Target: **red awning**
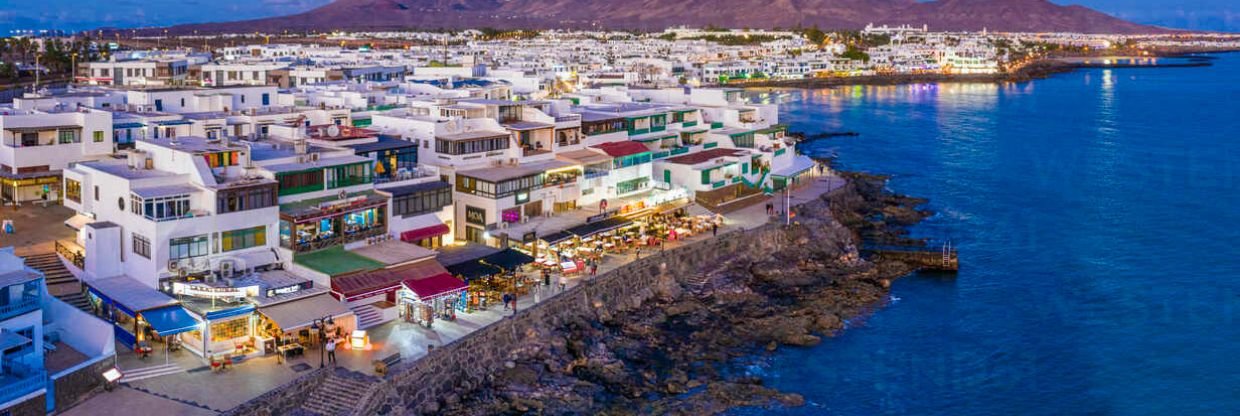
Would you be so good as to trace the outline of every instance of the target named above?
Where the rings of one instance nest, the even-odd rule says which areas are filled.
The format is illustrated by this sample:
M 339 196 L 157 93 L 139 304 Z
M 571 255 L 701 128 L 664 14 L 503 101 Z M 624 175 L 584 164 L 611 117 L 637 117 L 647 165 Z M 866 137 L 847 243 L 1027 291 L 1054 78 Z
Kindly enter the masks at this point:
M 339 297 L 343 296 L 342 300 L 350 301 L 395 291 L 400 288 L 402 280 L 423 278 L 441 274 L 448 274 L 447 270 L 435 260 L 431 259 L 392 269 L 384 269 L 341 276 L 333 277 L 331 281 L 332 291 Z
M 417 279 L 407 279 L 402 281 L 402 285 L 408 290 L 413 292 L 419 300 L 426 301 L 439 297 L 453 294 L 467 289 L 468 285 L 461 280 L 448 273 L 443 273 L 428 277 Z
M 400 236 L 401 241 L 408 242 L 414 242 L 425 239 L 439 236 L 447 234 L 450 232 L 450 228 L 446 225 L 441 223 L 432 226 L 406 231 L 401 233 Z

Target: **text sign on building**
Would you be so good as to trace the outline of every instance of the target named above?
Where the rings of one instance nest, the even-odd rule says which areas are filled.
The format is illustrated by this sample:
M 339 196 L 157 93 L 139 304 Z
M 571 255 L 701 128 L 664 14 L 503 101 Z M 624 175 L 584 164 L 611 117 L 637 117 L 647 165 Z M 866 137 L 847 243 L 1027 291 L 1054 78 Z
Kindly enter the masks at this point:
M 466 221 L 471 224 L 481 225 L 486 226 L 486 211 L 483 209 L 470 206 L 466 206 Z

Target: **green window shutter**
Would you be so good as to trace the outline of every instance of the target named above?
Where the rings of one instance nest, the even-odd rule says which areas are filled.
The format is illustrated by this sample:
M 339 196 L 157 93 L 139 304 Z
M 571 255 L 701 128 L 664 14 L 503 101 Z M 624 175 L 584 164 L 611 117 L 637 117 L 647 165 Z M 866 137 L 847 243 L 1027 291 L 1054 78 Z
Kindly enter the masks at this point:
M 671 179 L 671 174 L 670 170 L 664 170 L 663 174 L 663 178 L 664 182 L 669 183 L 670 183 Z
M 701 171 L 701 184 L 705 185 L 711 183 L 710 178 L 710 171 L 708 170 L 705 170 Z
M 747 163 L 742 163 L 741 165 L 743 174 L 748 174 L 749 172 L 749 164 Z

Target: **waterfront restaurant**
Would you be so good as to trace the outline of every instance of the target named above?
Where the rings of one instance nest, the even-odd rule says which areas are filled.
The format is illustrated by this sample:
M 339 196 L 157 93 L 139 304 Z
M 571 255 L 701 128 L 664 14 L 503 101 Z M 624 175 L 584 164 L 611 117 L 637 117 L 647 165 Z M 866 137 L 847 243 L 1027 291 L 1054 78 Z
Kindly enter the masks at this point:
M 282 270 L 263 272 L 260 278 L 263 283 L 260 296 L 249 299 L 257 305 L 259 315 L 256 336 L 266 354 L 303 351 L 305 347 L 318 344 L 317 334 L 311 329 L 316 321 L 326 322 L 329 318 L 332 322 L 329 329 L 332 334 L 338 336 L 346 334 L 356 328 L 356 317 L 345 304 L 330 296 L 328 288 L 316 285 L 311 281 Z
M 527 293 L 531 284 L 537 282 L 519 280 L 515 271 L 522 266 L 533 262 L 534 258 L 517 250 L 509 248 L 483 257 L 448 266 L 447 271 L 465 282 L 468 286 L 464 308 L 468 311 L 487 308 L 491 305 L 502 304 L 502 294 L 506 292 L 519 295 Z
M 387 234 L 386 213 L 388 197 L 370 190 L 352 193 L 342 193 L 338 196 L 317 198 L 280 205 L 280 245 L 296 252 L 307 252 Z

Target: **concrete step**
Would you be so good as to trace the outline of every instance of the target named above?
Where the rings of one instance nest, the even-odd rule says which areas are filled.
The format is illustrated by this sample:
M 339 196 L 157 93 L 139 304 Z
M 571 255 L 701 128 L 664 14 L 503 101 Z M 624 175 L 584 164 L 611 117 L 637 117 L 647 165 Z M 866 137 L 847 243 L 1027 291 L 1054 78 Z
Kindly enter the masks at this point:
M 66 303 L 87 313 L 92 313 L 89 300 L 86 296 L 79 292 L 71 294 L 64 295 L 57 297 Z
M 122 370 L 123 375 L 119 382 L 126 383 L 156 377 L 180 373 L 186 371 L 177 364 L 165 364 L 129 370 Z
M 360 380 L 332 375 L 326 378 L 309 396 L 300 409 L 306 412 L 324 416 L 348 415 L 355 412 L 356 400 L 370 388 L 370 383 Z
M 376 308 L 370 305 L 363 305 L 352 308 L 351 309 L 357 317 L 358 323 L 358 329 L 366 329 L 384 322 L 382 313 Z

